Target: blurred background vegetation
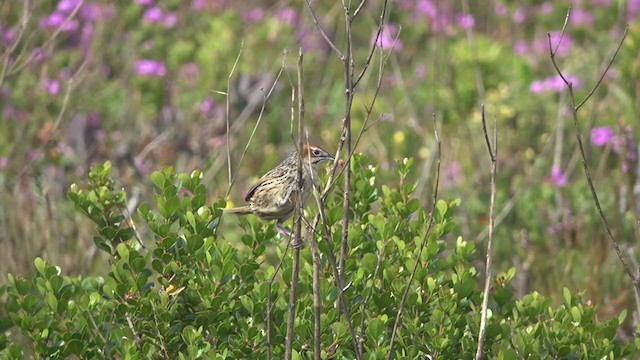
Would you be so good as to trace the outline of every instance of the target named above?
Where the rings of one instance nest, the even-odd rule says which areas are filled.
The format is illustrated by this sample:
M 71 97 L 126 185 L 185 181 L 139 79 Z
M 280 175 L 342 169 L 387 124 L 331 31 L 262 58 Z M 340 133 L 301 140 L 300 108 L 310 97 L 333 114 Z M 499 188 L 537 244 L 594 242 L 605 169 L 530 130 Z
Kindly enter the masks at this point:
M 153 199 L 149 173 L 169 164 L 179 171 L 203 170 L 213 200 L 229 191 L 227 149 L 229 145 L 232 173 L 239 172 L 227 200 L 239 204 L 253 182 L 292 149 L 290 134 L 291 92 L 298 46 L 305 52 L 306 119 L 311 141 L 333 152 L 337 148 L 344 111 L 343 65 L 317 30 L 304 1 L 140 0 L 131 1 L 65 0 L 53 2 L 0 0 L 0 282 L 5 282 L 7 273 L 31 273 L 36 255 L 63 267 L 68 274 L 102 274 L 104 260 L 95 247 L 90 221 L 76 212 L 66 195 L 70 185 L 81 180 L 91 166 L 111 159 L 116 177 L 132 196 L 131 205 Z M 381 167 L 378 183 L 394 181 L 395 160 L 413 156 L 417 169 L 408 180 L 418 182 L 417 193 L 428 208 L 433 186 L 434 143 L 432 117 L 438 119 L 443 146 L 441 199 L 462 199 L 458 220 L 463 238 L 475 242 L 482 253 L 488 222 L 490 166 L 481 129 L 480 108 L 484 103 L 488 119 L 496 118 L 499 130 L 498 221 L 495 238 L 495 273 L 516 266 L 515 283 L 519 296 L 534 289 L 561 302 L 562 288 L 585 289 L 605 319 L 634 304 L 634 294 L 598 218 L 580 163 L 567 95 L 552 66 L 548 51 L 548 33 L 557 42 L 570 3 L 556 2 L 391 0 L 379 44 L 388 61 L 376 54 L 356 93 L 352 112 L 354 133 L 364 130 L 357 149 Z M 588 157 L 604 209 L 626 254 L 638 259 L 638 167 L 636 122 L 640 103 L 640 29 L 638 0 L 576 0 L 558 55 L 558 63 L 573 81 L 580 100 L 595 84 L 629 23 L 629 34 L 616 61 L 596 93 L 580 113 L 584 136 L 588 141 Z M 382 1 L 369 1 L 352 29 L 356 69 L 361 69 L 374 41 Z M 328 36 L 341 48 L 345 47 L 342 5 L 334 1 L 313 1 L 312 6 Z M 368 124 L 363 121 L 381 75 L 382 85 Z M 226 220 L 229 240 L 240 231 L 235 220 Z M 229 134 L 226 122 L 226 92 L 229 96 Z M 239 162 L 248 143 L 247 156 Z

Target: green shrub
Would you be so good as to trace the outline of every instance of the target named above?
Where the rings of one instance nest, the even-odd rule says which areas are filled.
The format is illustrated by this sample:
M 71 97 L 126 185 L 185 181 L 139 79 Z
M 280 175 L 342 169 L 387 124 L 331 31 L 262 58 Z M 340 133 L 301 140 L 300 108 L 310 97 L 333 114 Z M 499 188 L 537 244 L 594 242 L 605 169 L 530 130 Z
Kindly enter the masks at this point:
M 137 210 L 153 238 L 145 238 L 148 249 L 140 247 L 134 239 L 138 235 L 126 216 L 126 194 L 116 189 L 109 163 L 93 168 L 86 186 L 72 186 L 69 197 L 96 225 L 95 244 L 110 255 L 106 277 L 71 277 L 63 275 L 63 270 L 37 257 L 34 277 L 9 276 L 8 284 L 0 288 L 0 357 L 13 358 L 32 356 L 58 358 L 159 358 L 264 359 L 266 355 L 266 313 L 268 296 L 273 300 L 271 339 L 273 357 L 283 358 L 292 263 L 285 241 L 276 240 L 274 227 L 251 218 L 240 221 L 245 233 L 237 237 L 220 222 L 225 201 L 220 199 L 207 207 L 207 190 L 201 182 L 202 173 L 176 174 L 170 167 L 150 175 L 155 188 L 155 207 L 144 203 Z M 470 359 L 474 357 L 480 320 L 481 289 L 473 263 L 476 245 L 455 236 L 455 210 L 460 201 L 438 201 L 433 211 L 434 225 L 428 230 L 429 215 L 412 195 L 417 184 L 404 182 L 414 163 L 411 159 L 397 163 L 398 186 L 376 185 L 377 170 L 358 155 L 352 161 L 354 187 L 349 234 L 349 251 L 345 267 L 346 301 L 366 359 L 383 359 L 389 349 L 391 333 L 401 298 L 423 238 L 428 237 L 415 279 L 410 288 L 393 352 L 398 359 L 424 359 L 428 356 L 445 359 Z M 580 294 L 564 290 L 564 304 L 554 307 L 549 299 L 536 292 L 515 300 L 510 282 L 516 274 L 513 268 L 493 278 L 485 350 L 489 358 L 507 359 L 568 358 L 585 359 L 618 358 L 632 355 L 639 345 L 616 339 L 616 333 L 627 313 L 598 323 L 593 305 L 582 302 Z M 321 342 L 322 358 L 345 359 L 356 358 L 346 322 L 335 307 L 338 296 L 324 238 L 316 233 L 320 251 Z M 312 359 L 314 337 L 311 248 L 308 244 L 301 252 L 301 269 L 295 326 L 294 358 Z M 336 250 L 341 240 L 341 189 L 337 189 L 327 202 L 328 223 Z M 283 261 L 280 273 L 274 276 L 277 260 L 273 262 L 272 249 Z

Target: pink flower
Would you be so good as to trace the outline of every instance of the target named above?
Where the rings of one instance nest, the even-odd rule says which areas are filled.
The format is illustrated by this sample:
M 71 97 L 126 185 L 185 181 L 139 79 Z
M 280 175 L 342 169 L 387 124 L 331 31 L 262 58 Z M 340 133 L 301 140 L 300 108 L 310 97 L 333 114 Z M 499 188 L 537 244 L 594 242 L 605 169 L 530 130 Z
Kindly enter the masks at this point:
M 165 28 L 172 28 L 176 25 L 177 21 L 177 14 L 174 12 L 170 12 L 172 13 L 167 13 L 164 17 L 162 21 L 162 23 Z
M 146 59 L 141 59 L 136 61 L 134 65 L 134 69 L 137 74 L 142 76 L 161 77 L 165 76 L 167 71 L 166 66 L 161 62 L 156 60 Z
M 512 17 L 514 22 L 517 24 L 521 24 L 522 23 L 526 20 L 526 15 L 527 17 L 525 10 L 522 8 L 517 8 L 514 12 Z
M 558 187 L 563 187 L 567 185 L 567 180 L 566 176 L 562 173 L 561 169 L 557 166 L 553 166 L 552 169 L 551 173 L 551 177 L 550 179 L 553 184 Z
M 264 16 L 264 11 L 260 8 L 257 8 L 257 7 L 250 10 L 243 12 L 241 15 L 242 20 L 251 23 L 255 23 L 261 20 Z
M 294 9 L 290 7 L 283 7 L 285 8 L 278 9 L 274 14 L 274 18 L 283 23 L 292 26 L 297 22 L 298 16 L 298 12 Z
M 461 13 L 456 15 L 456 21 L 460 27 L 464 30 L 470 29 L 474 28 L 475 24 L 475 20 L 473 16 L 473 15 L 465 13 Z
M 398 51 L 403 49 L 403 45 L 399 39 L 396 42 L 396 38 L 398 33 L 398 27 L 393 24 L 389 24 L 384 26 L 376 42 L 376 34 L 377 36 L 377 31 L 372 34 L 371 43 L 375 42 L 377 46 L 382 48 L 385 50 L 391 50 Z
M 200 105 L 200 111 L 204 114 L 209 114 L 213 109 L 214 105 L 213 100 L 209 97 L 208 97 L 204 99 Z
M 3 169 L 7 167 L 8 165 L 8 158 L 6 157 L 0 157 L 0 169 Z
M 60 0 L 58 3 L 57 7 L 57 11 L 67 14 L 71 13 L 77 7 L 80 2 L 80 0 Z
M 503 16 L 507 15 L 508 9 L 504 5 L 497 3 L 494 7 L 494 12 L 499 16 Z
M 527 42 L 523 41 L 517 41 L 514 45 L 513 49 L 515 54 L 519 56 L 523 56 L 527 54 L 529 52 L 530 48 L 529 44 Z
M 590 141 L 594 146 L 601 147 L 605 146 L 613 142 L 614 138 L 614 132 L 612 128 L 607 126 L 601 127 L 595 127 L 591 129 L 590 136 Z
M 163 14 L 161 9 L 157 7 L 154 6 L 145 10 L 143 17 L 144 21 L 148 22 L 149 23 L 155 23 L 159 22 L 163 20 Z
M 153 0 L 135 0 L 135 3 L 141 6 L 148 6 L 153 4 Z
M 570 23 L 574 25 L 589 25 L 593 24 L 594 20 L 594 18 L 593 14 L 580 8 L 577 8 L 572 10 L 570 18 Z
M 44 88 L 48 94 L 53 96 L 57 95 L 60 91 L 60 84 L 58 80 L 49 78 L 45 78 L 42 83 Z

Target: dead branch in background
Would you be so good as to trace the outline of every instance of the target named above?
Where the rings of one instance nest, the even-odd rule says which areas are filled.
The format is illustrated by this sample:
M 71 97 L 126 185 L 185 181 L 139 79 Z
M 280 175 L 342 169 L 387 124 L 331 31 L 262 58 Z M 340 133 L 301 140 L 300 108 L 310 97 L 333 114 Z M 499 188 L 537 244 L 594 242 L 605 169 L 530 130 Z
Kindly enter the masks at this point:
M 244 148 L 239 161 L 238 162 L 236 170 L 233 175 L 225 197 L 226 199 L 230 194 L 231 189 L 235 181 L 242 163 L 250 145 L 254 137 L 258 127 L 261 122 L 264 112 L 266 105 L 267 100 L 269 99 L 275 88 L 283 71 L 286 67 L 285 63 L 288 53 L 285 49 L 282 60 L 282 64 L 279 70 L 273 83 L 269 89 L 265 94 L 263 90 L 263 98 L 261 107 L 256 123 Z
M 397 331 L 400 325 L 402 312 L 414 279 L 418 268 L 421 264 L 421 255 L 428 241 L 429 235 L 433 225 L 434 215 L 436 208 L 439 186 L 441 162 L 441 143 L 437 127 L 435 113 L 433 117 L 434 134 L 437 145 L 436 170 L 436 174 L 433 197 L 432 204 L 432 209 L 429 218 L 428 224 L 423 237 L 419 248 L 414 260 L 415 264 L 410 276 L 405 286 L 405 289 L 399 305 L 394 324 L 389 345 L 389 349 L 386 358 L 387 360 L 391 360 L 393 357 L 393 347 L 397 335 Z
M 566 78 L 560 69 L 557 63 L 556 58 L 557 51 L 563 38 L 571 12 L 569 7 L 561 33 L 560 38 L 554 49 L 551 38 L 551 34 L 548 32 L 549 53 L 554 68 L 567 87 L 572 107 L 572 116 L 577 140 L 584 171 L 590 191 L 598 213 L 608 237 L 625 271 L 631 280 L 635 290 L 637 298 L 640 297 L 640 276 L 637 274 L 637 270 L 633 270 L 628 262 L 612 232 L 607 219 L 602 209 L 590 172 L 585 153 L 578 116 L 579 109 L 590 99 L 602 82 L 612 65 L 626 38 L 629 28 L 628 24 L 616 49 L 611 57 L 597 82 L 582 101 L 577 103 L 573 89 L 573 83 Z M 640 303 L 636 303 L 636 311 L 640 314 Z
M 232 184 L 231 158 L 230 143 L 230 103 L 229 99 L 230 87 L 230 83 L 238 63 L 243 51 L 244 43 L 244 39 L 242 39 L 238 53 L 234 63 L 230 72 L 227 79 L 227 90 L 225 94 L 226 96 L 226 111 L 225 115 L 226 131 L 226 146 L 227 154 L 228 176 L 228 182 L 229 184 L 227 194 L 230 192 Z
M 498 152 L 497 131 L 497 121 L 494 117 L 493 142 L 492 146 L 487 129 L 486 122 L 484 104 L 481 111 L 483 131 L 491 163 L 491 188 L 487 250 L 486 254 L 485 273 L 483 296 L 481 310 L 481 319 L 478 340 L 478 344 L 475 359 L 479 360 L 484 358 L 483 349 L 486 336 L 486 325 L 488 309 L 488 302 L 490 285 L 492 280 L 492 251 L 493 235 L 495 224 L 496 177 L 497 171 L 497 156 Z

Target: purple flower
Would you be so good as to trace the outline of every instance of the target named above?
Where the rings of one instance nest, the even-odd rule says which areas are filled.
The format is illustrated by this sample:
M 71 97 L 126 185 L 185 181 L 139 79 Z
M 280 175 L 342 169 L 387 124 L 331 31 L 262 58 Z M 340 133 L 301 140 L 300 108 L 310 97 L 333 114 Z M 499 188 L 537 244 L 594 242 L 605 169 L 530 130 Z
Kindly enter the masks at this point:
M 135 62 L 134 67 L 135 72 L 139 75 L 143 76 L 162 77 L 166 75 L 167 70 L 165 65 L 161 62 L 156 60 L 146 59 L 140 59 Z
M 64 32 L 72 32 L 76 31 L 79 27 L 79 22 L 74 19 L 67 19 L 67 15 L 59 12 L 55 12 L 40 19 L 39 22 L 39 26 L 44 29 L 58 29 L 61 25 Z
M 65 14 L 69 14 L 70 13 L 80 4 L 80 0 L 60 0 L 58 3 L 56 10 L 60 12 Z
M 526 19 L 526 13 L 525 9 L 521 8 L 517 8 L 514 12 L 512 17 L 514 22 L 517 24 L 519 24 L 523 23 Z
M 566 87 L 564 80 L 558 75 L 554 76 L 550 76 L 543 80 L 536 80 L 531 83 L 530 89 L 534 94 L 538 94 L 546 92 L 559 92 L 563 91 Z M 580 79 L 575 76 L 571 75 L 565 75 L 565 79 L 571 83 L 574 89 L 581 87 L 581 83 Z
M 371 43 L 375 42 L 377 46 L 386 50 L 391 50 L 398 51 L 403 48 L 403 44 L 398 38 L 397 42 L 396 39 L 398 32 L 398 27 L 393 24 L 389 24 L 384 26 L 376 42 L 377 31 L 372 34 Z
M 60 84 L 58 80 L 49 78 L 44 78 L 42 84 L 44 88 L 48 94 L 54 96 L 58 94 L 60 90 Z
M 298 12 L 294 9 L 290 7 L 285 7 L 277 10 L 274 14 L 274 18 L 278 20 L 279 22 L 292 26 L 297 22 L 298 16 Z
M 200 107 L 200 111 L 205 115 L 210 113 L 213 109 L 214 105 L 213 100 L 209 97 L 207 97 L 201 102 Z
M 553 10 L 553 5 L 552 3 L 547 1 L 548 2 L 544 2 L 540 7 L 540 13 L 543 14 L 547 15 L 552 13 L 554 9 Z M 573 14 L 572 15 L 573 17 Z
M 193 0 L 191 6 L 192 10 L 199 11 L 204 9 L 206 4 L 206 0 Z
M 148 6 L 153 4 L 153 0 L 135 0 L 135 3 L 141 6 Z
M 100 18 L 101 14 L 101 7 L 97 4 L 85 4 L 79 11 L 79 17 L 83 20 L 89 22 L 94 22 Z
M 8 158 L 6 157 L 0 157 L 0 169 L 3 169 L 7 167 L 8 165 Z
M 630 20 L 634 20 L 640 11 L 640 0 L 630 0 L 628 1 L 627 12 L 627 20 L 632 21 Z
M 553 166 L 552 169 L 551 173 L 551 177 L 550 179 L 553 184 L 558 187 L 563 187 L 567 185 L 567 180 L 566 176 L 562 173 L 561 169 L 557 166 Z
M 242 11 L 241 17 L 243 21 L 251 23 L 255 23 L 258 22 L 263 19 L 264 15 L 264 11 L 260 8 L 253 8 L 247 11 L 243 12 Z
M 456 15 L 456 21 L 461 28 L 465 30 L 474 28 L 475 24 L 475 20 L 473 16 L 473 15 L 466 13 L 461 13 Z
M 565 33 L 561 38 L 561 32 L 550 32 L 551 41 L 551 45 L 555 52 L 557 46 L 557 56 L 564 56 L 569 54 L 571 46 L 573 41 L 571 37 Z M 546 34 L 545 36 L 538 39 L 535 46 L 537 51 L 546 55 L 548 55 L 549 51 L 549 38 Z
M 572 10 L 570 18 L 570 23 L 574 25 L 589 25 L 593 24 L 594 18 L 593 14 L 580 8 L 575 8 L 577 9 Z
M 165 28 L 172 28 L 176 25 L 177 21 L 177 14 L 174 12 L 170 12 L 172 13 L 167 13 L 164 17 L 162 21 L 162 23 Z
M 16 34 L 16 29 L 12 28 L 10 29 L 5 29 L 7 30 L 0 29 L 0 40 L 5 46 L 9 47 L 14 42 Z
M 150 8 L 146 9 L 143 15 L 143 20 L 149 23 L 156 23 L 162 21 L 163 17 L 163 14 L 161 9 L 155 6 Z
M 508 9 L 502 4 L 497 3 L 494 7 L 494 12 L 499 16 L 503 16 L 507 15 Z
M 417 12 L 427 16 L 432 19 L 436 18 L 438 12 L 437 8 L 433 2 L 429 0 L 418 0 L 416 3 L 416 8 L 415 8 Z
M 614 138 L 614 132 L 612 128 L 607 126 L 601 127 L 595 127 L 591 129 L 590 136 L 590 141 L 594 146 L 601 147 L 605 146 L 613 142 Z
M 525 55 L 529 52 L 530 48 L 528 43 L 524 41 L 517 41 L 514 45 L 513 49 L 515 54 L 519 56 L 523 56 Z

